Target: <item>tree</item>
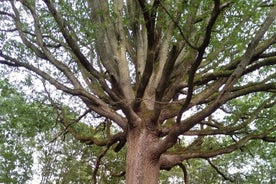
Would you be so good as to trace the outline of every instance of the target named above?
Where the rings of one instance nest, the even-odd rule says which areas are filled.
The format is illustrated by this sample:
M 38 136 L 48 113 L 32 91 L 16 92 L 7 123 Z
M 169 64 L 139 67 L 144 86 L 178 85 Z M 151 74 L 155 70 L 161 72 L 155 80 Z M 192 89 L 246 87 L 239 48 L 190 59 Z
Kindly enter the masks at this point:
M 127 142 L 126 171 L 126 183 L 157 183 L 160 169 L 168 170 L 179 165 L 185 173 L 185 183 L 189 182 L 184 161 L 194 158 L 203 158 L 209 160 L 209 164 L 213 165 L 210 158 L 240 150 L 253 141 L 275 142 L 275 115 L 275 94 L 276 90 L 275 75 L 276 54 L 275 49 L 276 36 L 275 29 L 276 6 L 271 1 L 228 1 L 224 0 L 202 1 L 189 1 L 131 0 L 123 1 L 117 0 L 109 1 L 105 0 L 73 1 L 67 0 L 57 1 L 45 0 L 41 1 L 25 0 L 20 1 L 4 0 L 1 4 L 0 13 L 1 25 L 0 38 L 2 43 L 0 63 L 12 68 L 22 68 L 33 73 L 42 79 L 47 86 L 45 90 L 53 107 L 59 111 L 59 120 L 64 126 L 66 132 L 70 132 L 79 141 L 90 145 L 105 146 L 107 150 L 112 147 L 117 153 Z M 58 98 L 53 98 L 53 88 L 48 85 L 54 86 L 57 90 L 72 96 L 70 103 L 81 113 L 77 118 L 65 116 L 67 111 L 60 104 Z M 100 119 L 89 124 L 90 116 Z M 97 134 L 99 126 L 103 129 L 104 135 Z M 186 141 L 189 136 L 193 138 Z M 55 92 L 55 95 L 63 94 Z
M 53 112 L 53 108 L 51 108 L 44 106 L 39 103 L 28 103 L 24 96 L 20 93 L 6 80 L 0 80 L 0 92 L 1 90 L 0 99 L 0 138 L 1 136 L 0 146 L 1 150 L 0 157 L 1 162 L 0 167 L 0 183 L 25 183 L 31 179 L 33 175 L 32 168 L 33 164 L 33 154 L 41 145 L 45 139 L 39 139 L 39 137 L 47 138 L 44 134 L 51 129 L 55 121 L 55 117 Z
M 15 111 L 14 112 L 22 110 L 22 97 L 12 89 L 8 88 L 6 79 L 5 81 L 0 81 L 0 90 L 1 88 L 0 102 L 1 106 L 0 111 L 0 128 L 1 132 L 0 137 L 0 146 L 1 150 L 0 157 L 1 162 L 0 167 L 0 183 L 25 183 L 30 177 L 32 160 L 31 149 L 24 149 L 22 145 L 31 145 L 33 140 L 29 139 L 23 139 L 21 135 L 27 134 L 27 131 L 20 129 L 22 130 L 15 134 L 14 127 L 23 127 L 25 122 L 19 123 L 16 118 L 8 115 L 11 110 Z M 20 144 L 17 143 L 20 142 Z

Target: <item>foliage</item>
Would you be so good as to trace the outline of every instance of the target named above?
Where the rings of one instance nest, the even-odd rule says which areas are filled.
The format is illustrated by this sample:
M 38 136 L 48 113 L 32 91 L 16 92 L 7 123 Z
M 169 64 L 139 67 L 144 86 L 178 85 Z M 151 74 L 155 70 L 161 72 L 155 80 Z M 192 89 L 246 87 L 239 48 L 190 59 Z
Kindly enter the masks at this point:
M 0 84 L 1 94 L 0 102 L 2 108 L 0 109 L 1 119 L 1 152 L 0 156 L 1 160 L 1 183 L 23 183 L 30 182 L 34 176 L 40 176 L 41 183 L 58 183 L 62 182 L 69 183 L 92 183 L 93 166 L 102 150 L 94 146 L 85 146 L 72 138 L 70 135 L 64 135 L 53 140 L 54 136 L 62 131 L 61 127 L 56 124 L 57 115 L 49 105 L 32 102 L 28 102 L 26 98 L 20 93 L 6 80 L 2 80 Z M 97 173 L 101 179 L 106 182 L 111 181 L 112 175 L 106 176 L 106 172 L 117 174 L 120 167 L 123 168 L 122 163 L 118 163 L 118 159 L 116 154 L 109 152 L 107 155 L 108 159 L 102 160 L 107 165 L 99 170 L 102 172 Z M 73 117 L 68 115 L 67 117 Z M 116 181 L 114 178 L 112 181 Z
M 50 119 L 45 117 L 48 115 L 43 110 L 39 110 L 39 104 L 27 104 L 23 96 L 19 93 L 9 84 L 7 80 L 0 81 L 1 96 L 0 101 L 1 106 L 0 111 L 1 122 L 0 126 L 1 132 L 1 151 L 0 156 L 1 160 L 0 171 L 0 182 L 7 183 L 24 183 L 31 178 L 32 174 L 32 168 L 33 160 L 32 156 L 34 149 L 36 145 L 35 135 L 39 132 L 44 130 L 49 123 Z

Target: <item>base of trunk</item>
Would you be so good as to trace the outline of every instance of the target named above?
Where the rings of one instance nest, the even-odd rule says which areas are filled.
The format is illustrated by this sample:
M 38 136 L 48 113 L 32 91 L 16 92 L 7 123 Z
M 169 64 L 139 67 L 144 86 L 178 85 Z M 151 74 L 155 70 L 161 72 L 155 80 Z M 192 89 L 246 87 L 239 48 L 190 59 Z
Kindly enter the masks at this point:
M 128 137 L 127 154 L 127 158 L 126 163 L 127 161 L 126 172 L 126 183 L 129 184 L 157 184 L 158 182 L 159 173 L 160 169 L 158 158 L 154 157 L 153 150 L 154 144 L 156 140 L 156 138 L 147 132 L 143 131 L 138 133 L 136 132 L 129 132 Z

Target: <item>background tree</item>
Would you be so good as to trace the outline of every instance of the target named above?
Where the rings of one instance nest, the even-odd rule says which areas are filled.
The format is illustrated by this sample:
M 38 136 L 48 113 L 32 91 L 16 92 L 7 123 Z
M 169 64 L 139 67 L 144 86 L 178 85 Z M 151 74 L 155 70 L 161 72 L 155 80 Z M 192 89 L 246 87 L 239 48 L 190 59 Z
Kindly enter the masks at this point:
M 33 96 L 31 99 L 20 93 L 5 79 L 0 82 L 0 89 L 1 93 L 0 98 L 0 124 L 1 140 L 0 145 L 1 149 L 0 158 L 1 162 L 0 167 L 0 183 L 29 183 L 33 181 L 35 177 L 43 184 L 48 183 L 93 183 L 93 177 L 99 177 L 99 182 L 110 183 L 119 183 L 118 181 L 123 180 L 117 172 L 125 172 L 124 167 L 124 163 L 120 157 L 124 157 L 123 150 L 119 156 L 110 151 L 105 155 L 108 159 L 101 159 L 101 163 L 105 163 L 101 168 L 97 169 L 97 172 L 93 172 L 96 163 L 99 159 L 99 155 L 103 152 L 100 147 L 88 146 L 80 143 L 69 134 L 68 135 L 58 123 L 58 114 L 54 108 L 45 103 L 37 102 Z M 72 117 L 72 113 L 67 113 L 67 117 Z
M 0 89 L 1 93 L 0 98 L 0 133 L 1 140 L 0 145 L 1 149 L 0 158 L 1 162 L 0 167 L 0 183 L 25 183 L 33 178 L 32 166 L 33 168 L 33 153 L 39 149 L 45 140 L 40 138 L 46 138 L 45 134 L 49 131 L 54 124 L 55 118 L 52 108 L 47 107 L 41 108 L 43 105 L 40 103 L 27 103 L 27 101 L 21 93 L 17 92 L 15 88 L 6 80 L 0 80 Z
M 106 150 L 113 148 L 117 153 L 127 142 L 126 183 L 157 183 L 160 169 L 170 169 L 176 166 L 181 166 L 185 174 L 186 168 L 183 162 L 193 158 L 203 158 L 220 173 L 219 169 L 209 158 L 243 149 L 246 145 L 259 140 L 275 143 L 275 94 L 276 90 L 275 75 L 275 43 L 276 39 L 275 28 L 276 6 L 270 1 L 163 1 L 158 0 L 146 1 L 142 0 L 112 1 L 93 0 L 89 1 L 55 1 L 47 0 L 39 1 L 25 0 L 21 1 L 3 0 L 0 9 L 1 29 L 0 36 L 2 44 L 0 55 L 0 63 L 10 67 L 23 68 L 34 73 L 43 79 L 46 85 L 45 90 L 49 102 L 58 112 L 58 119 L 71 134 L 81 142 L 91 145 L 105 146 Z M 80 116 L 66 115 L 70 111 L 59 104 L 69 99 L 62 93 L 71 94 L 70 103 Z M 98 127 L 102 127 L 104 134 L 98 135 Z M 91 117 L 100 119 L 90 123 Z M 66 99 L 61 99 L 52 97 L 59 95 Z M 186 174 L 184 179 L 188 184 L 189 180 Z M 52 86 L 62 92 L 56 92 Z M 188 136 L 193 138 L 186 142 Z M 77 123 L 81 121 L 87 124 Z
M 0 157 L 1 162 L 0 167 L 0 183 L 25 183 L 31 176 L 32 154 L 32 150 L 27 148 L 32 146 L 32 136 L 29 136 L 29 139 L 24 139 L 24 135 L 28 134 L 28 130 L 22 129 L 26 123 L 23 118 L 19 121 L 16 117 L 17 112 L 22 110 L 22 97 L 17 93 L 13 90 L 8 88 L 7 81 L 0 81 L 1 91 L 1 95 L 0 102 L 1 106 L 0 111 L 0 128 L 1 132 L 0 137 L 0 146 L 1 150 Z M 15 131 L 16 129 L 20 129 L 16 134 Z M 26 148 L 22 145 L 29 145 Z M 14 111 L 13 115 L 12 116 L 11 111 Z

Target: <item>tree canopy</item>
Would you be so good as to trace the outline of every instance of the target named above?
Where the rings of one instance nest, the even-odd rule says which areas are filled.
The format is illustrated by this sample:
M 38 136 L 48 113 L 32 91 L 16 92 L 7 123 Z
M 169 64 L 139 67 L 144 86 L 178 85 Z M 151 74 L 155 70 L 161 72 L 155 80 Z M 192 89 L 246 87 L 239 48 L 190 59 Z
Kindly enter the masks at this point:
M 40 103 L 45 103 L 56 111 L 56 120 L 62 124 L 64 129 L 61 134 L 69 133 L 83 144 L 105 147 L 106 152 L 102 152 L 103 157 L 109 149 L 119 152 L 126 144 L 126 182 L 157 183 L 160 169 L 169 170 L 176 166 L 182 168 L 185 182 L 189 183 L 186 162 L 197 158 L 203 159 L 226 180 L 236 180 L 226 176 L 215 163 L 216 159 L 230 153 L 240 155 L 245 152 L 258 154 L 254 147 L 259 145 L 269 148 L 275 141 L 276 97 L 276 26 L 275 22 L 276 7 L 273 1 L 252 1 L 218 0 L 208 1 L 170 0 L 166 1 L 156 0 L 112 0 L 62 1 L 46 0 L 37 1 L 31 0 L 5 0 L 0 2 L 0 39 L 2 43 L 0 53 L 0 62 L 6 71 L 16 69 L 31 74 L 30 84 L 38 77 L 43 87 Z

